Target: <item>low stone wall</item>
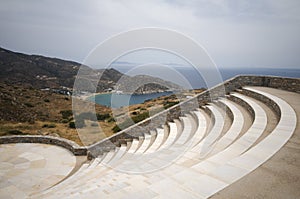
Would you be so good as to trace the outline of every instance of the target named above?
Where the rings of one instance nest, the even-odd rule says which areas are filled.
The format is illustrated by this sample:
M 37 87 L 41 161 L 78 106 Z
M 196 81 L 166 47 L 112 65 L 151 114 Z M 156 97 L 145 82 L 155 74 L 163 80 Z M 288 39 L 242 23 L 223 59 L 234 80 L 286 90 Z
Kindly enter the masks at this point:
M 85 147 L 81 147 L 74 142 L 71 141 L 66 139 L 53 137 L 51 136 L 38 136 L 27 135 L 29 136 L 23 135 L 25 136 L 6 136 L 0 137 L 0 144 L 22 143 L 34 143 L 49 144 L 59 146 L 67 149 L 75 155 L 78 156 L 83 155 L 81 156 L 87 155 L 87 148 Z
M 232 110 L 224 103 L 220 101 L 216 101 L 216 105 L 217 104 L 219 108 L 220 106 L 222 110 L 225 111 L 227 116 L 228 116 L 232 123 L 233 119 L 234 121 L 234 116 Z
M 258 100 L 259 101 L 260 101 L 267 105 L 275 114 L 278 120 L 279 120 L 280 116 L 281 118 L 281 113 L 280 108 L 273 100 L 265 96 L 255 92 L 248 90 L 241 90 L 240 93 Z
M 239 98 L 232 95 L 228 96 L 227 98 L 230 100 L 236 103 L 237 104 L 241 105 L 251 116 L 251 117 L 253 121 L 255 117 L 255 113 L 252 107 L 245 101 Z

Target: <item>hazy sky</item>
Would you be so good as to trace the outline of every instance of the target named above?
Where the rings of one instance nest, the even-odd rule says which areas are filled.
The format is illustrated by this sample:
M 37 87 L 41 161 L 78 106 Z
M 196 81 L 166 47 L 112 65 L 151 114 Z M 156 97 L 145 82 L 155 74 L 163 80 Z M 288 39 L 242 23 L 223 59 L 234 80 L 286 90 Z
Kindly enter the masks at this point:
M 187 1 L 181 0 L 69 0 L 62 1 L 54 0 L 0 0 L 0 46 L 13 50 L 33 54 L 39 54 L 82 62 L 91 50 L 99 43 L 115 34 L 136 28 L 151 27 L 157 27 L 173 29 L 191 37 L 204 46 L 219 67 L 287 67 L 300 68 L 300 0 L 191 0 Z

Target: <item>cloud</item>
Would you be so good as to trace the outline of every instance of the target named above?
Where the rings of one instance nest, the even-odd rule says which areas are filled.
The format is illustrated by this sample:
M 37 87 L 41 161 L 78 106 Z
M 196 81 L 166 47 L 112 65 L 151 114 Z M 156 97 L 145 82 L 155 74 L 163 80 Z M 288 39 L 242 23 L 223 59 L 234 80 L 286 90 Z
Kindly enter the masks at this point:
M 1 0 L 0 5 L 0 24 L 1 30 L 0 45 L 18 51 L 41 54 L 75 60 L 81 62 L 88 53 L 99 43 L 115 34 L 132 29 L 152 26 L 173 29 L 192 37 L 206 48 L 218 65 L 226 67 L 235 66 L 253 67 L 268 66 L 296 67 L 300 65 L 299 53 L 300 49 L 300 25 L 300 2 L 296 0 L 194 0 L 187 1 L 175 0 L 113 0 L 92 0 L 88 1 L 80 0 L 68 0 L 63 2 L 55 0 L 32 1 L 14 0 L 9 1 Z

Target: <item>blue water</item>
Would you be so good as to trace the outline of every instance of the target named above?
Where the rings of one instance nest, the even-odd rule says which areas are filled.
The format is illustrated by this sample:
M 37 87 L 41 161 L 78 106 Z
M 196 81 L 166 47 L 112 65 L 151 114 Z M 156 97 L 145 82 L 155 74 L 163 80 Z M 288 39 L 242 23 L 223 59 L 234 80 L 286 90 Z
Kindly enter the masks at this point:
M 267 75 L 276 76 L 289 77 L 300 78 L 300 69 L 270 68 L 227 68 L 225 69 L 221 69 L 219 70 L 221 78 L 219 83 L 224 81 L 237 75 Z M 101 104 L 109 107 L 118 108 L 123 106 L 127 106 L 129 105 L 142 103 L 146 100 L 155 98 L 159 97 L 163 95 L 169 95 L 173 93 L 167 92 L 162 93 L 158 93 L 141 95 L 131 95 L 133 96 L 122 94 L 104 94 L 98 95 L 94 98 L 89 98 L 99 104 Z M 186 78 L 189 82 L 192 88 L 196 89 L 199 88 L 207 88 L 209 87 L 206 83 L 203 77 L 194 68 L 189 67 L 187 68 L 178 68 L 177 71 Z M 123 68 L 122 72 L 126 73 L 126 69 Z M 214 81 L 210 79 L 206 79 L 206 81 Z
M 295 69 L 273 68 L 227 68 L 225 69 L 219 69 L 220 75 L 221 80 L 222 82 L 231 78 L 238 75 L 259 75 L 289 77 L 296 78 L 300 78 L 300 67 L 299 69 Z M 182 74 L 182 75 L 188 79 L 193 89 L 200 88 L 208 88 L 208 87 L 203 77 L 195 69 L 191 68 L 181 68 L 177 70 Z M 211 81 L 210 79 L 206 79 L 206 81 Z
M 215 85 L 209 85 L 205 82 L 215 83 L 217 84 L 229 79 L 237 75 L 264 75 L 288 77 L 296 78 L 300 78 L 300 67 L 292 69 L 290 68 L 252 68 L 248 67 L 232 68 L 219 68 L 219 74 L 216 74 L 208 69 L 202 69 L 205 74 L 214 74 L 220 76 L 213 79 L 205 78 L 199 72 L 192 67 L 186 66 L 188 67 L 174 67 L 175 70 L 187 79 L 192 88 L 196 89 L 199 88 L 207 88 Z M 116 66 L 115 68 L 123 73 L 127 73 L 132 67 L 131 65 L 127 66 Z M 166 78 L 160 76 L 160 71 L 156 68 L 157 73 L 154 76 L 164 79 Z M 165 80 L 176 82 L 170 78 Z M 219 80 L 221 82 L 214 82 Z
M 173 93 L 171 92 L 160 92 L 162 93 L 144 94 L 136 94 L 132 95 L 126 94 L 117 94 L 115 93 L 99 94 L 88 99 L 98 104 L 103 105 L 109 107 L 115 108 L 119 108 L 125 106 L 142 103 L 147 100 L 157 98 L 157 97 L 170 95 Z

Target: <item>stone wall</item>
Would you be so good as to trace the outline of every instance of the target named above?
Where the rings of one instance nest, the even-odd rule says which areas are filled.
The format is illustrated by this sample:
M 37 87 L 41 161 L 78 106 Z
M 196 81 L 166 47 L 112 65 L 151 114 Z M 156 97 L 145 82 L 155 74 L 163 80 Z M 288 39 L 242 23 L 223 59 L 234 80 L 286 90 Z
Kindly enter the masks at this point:
M 248 90 L 242 90 L 238 92 L 240 92 L 240 93 L 253 98 L 258 100 L 259 101 L 260 101 L 267 105 L 275 114 L 278 120 L 281 116 L 281 112 L 279 106 L 271 99 L 265 96 L 255 92 Z
M 66 148 L 67 149 L 75 155 L 87 155 L 87 148 L 85 147 L 81 147 L 74 142 L 66 139 L 53 137 L 51 136 L 36 136 L 26 135 L 24 136 L 6 136 L 0 137 L 0 144 L 20 143 L 35 143 L 50 144 Z

